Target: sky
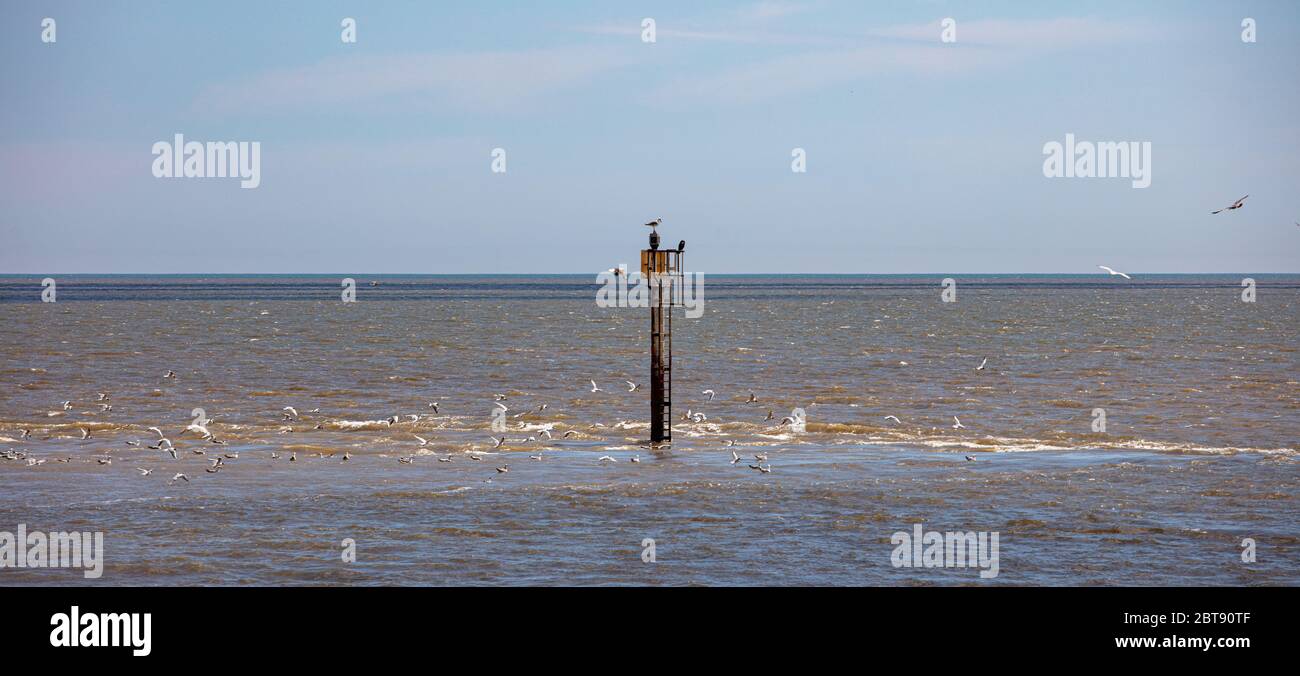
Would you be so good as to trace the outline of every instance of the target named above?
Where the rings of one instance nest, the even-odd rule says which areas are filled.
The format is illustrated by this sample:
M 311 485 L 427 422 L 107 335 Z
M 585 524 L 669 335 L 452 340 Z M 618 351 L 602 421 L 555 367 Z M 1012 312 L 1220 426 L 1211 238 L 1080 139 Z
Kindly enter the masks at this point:
M 882 1 L 644 2 L 152 2 L 134 1 L 0 3 L 0 273 L 587 273 L 638 260 L 650 219 L 661 218 L 664 241 L 688 240 L 688 268 L 706 273 L 1090 273 L 1102 264 L 1127 272 L 1299 272 L 1300 248 L 1300 4 L 1289 0 L 1113 2 Z M 152 148 L 179 133 L 194 141 L 259 142 L 260 186 L 244 190 L 237 178 L 156 178 Z M 1151 185 L 1135 189 L 1127 178 L 1044 176 L 1044 145 L 1067 136 L 1091 142 L 1150 142 Z M 344 17 L 356 21 L 356 42 L 342 41 Z M 55 42 L 42 41 L 44 18 L 55 19 Z M 804 149 L 806 172 L 791 171 L 795 148 Z M 1243 42 L 1243 18 L 1254 19 L 1255 42 Z M 496 148 L 505 150 L 505 172 L 492 171 Z M 1244 208 L 1210 215 L 1248 193 Z M 943 41 L 946 18 L 953 19 L 955 41 Z M 646 18 L 654 19 L 654 42 L 643 39 Z

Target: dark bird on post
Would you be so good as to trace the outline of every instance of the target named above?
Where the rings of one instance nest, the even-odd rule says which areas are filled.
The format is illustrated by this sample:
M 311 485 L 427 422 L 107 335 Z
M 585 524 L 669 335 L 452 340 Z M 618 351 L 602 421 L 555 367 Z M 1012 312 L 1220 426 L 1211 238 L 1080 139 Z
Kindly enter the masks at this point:
M 685 244 L 686 244 L 684 239 L 680 241 L 677 249 L 678 253 L 680 253 L 684 252 Z

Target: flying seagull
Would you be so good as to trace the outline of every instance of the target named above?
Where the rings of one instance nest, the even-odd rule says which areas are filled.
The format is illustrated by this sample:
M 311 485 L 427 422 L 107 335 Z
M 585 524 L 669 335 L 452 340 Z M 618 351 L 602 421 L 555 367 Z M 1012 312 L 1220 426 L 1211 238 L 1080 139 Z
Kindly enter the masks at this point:
M 1123 272 L 1119 272 L 1109 267 L 1102 265 L 1098 265 L 1099 268 L 1104 270 L 1111 275 L 1117 275 L 1122 277 L 1126 279 L 1131 279 L 1131 277 Z
M 1213 216 L 1213 214 L 1217 214 L 1223 211 L 1229 210 L 1233 210 L 1241 208 L 1244 206 L 1244 202 L 1250 195 L 1246 195 L 1236 201 L 1231 205 L 1227 207 L 1216 210 L 1211 212 Z
M 708 396 L 708 401 L 712 401 L 715 396 L 715 391 L 711 389 L 703 390 L 701 394 Z
M 980 371 L 984 370 L 988 360 L 987 358 L 984 358 L 982 362 L 975 370 Z
M 625 380 L 628 386 L 628 392 L 634 392 L 639 388 L 639 384 L 633 382 L 629 380 Z
M 961 422 L 958 417 L 954 415 L 953 417 L 955 422 L 952 428 L 955 429 L 965 429 L 965 426 Z
M 603 391 L 597 385 L 594 381 L 595 380 L 590 380 L 591 386 L 592 387 L 591 391 L 592 393 L 599 392 Z

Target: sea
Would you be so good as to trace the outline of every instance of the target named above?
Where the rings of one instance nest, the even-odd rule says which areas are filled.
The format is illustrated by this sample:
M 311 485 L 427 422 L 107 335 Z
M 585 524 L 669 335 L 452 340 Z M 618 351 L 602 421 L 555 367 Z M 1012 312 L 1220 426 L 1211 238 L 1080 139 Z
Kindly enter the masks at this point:
M 1300 275 L 1100 275 L 706 275 L 699 318 L 672 309 L 671 444 L 650 446 L 650 309 L 600 304 L 597 275 L 50 275 L 3 275 L 0 286 L 0 532 L 102 532 L 103 575 L 90 580 L 76 567 L 0 567 L 0 585 L 817 585 L 1069 585 L 1300 585 Z M 998 546 L 962 557 L 966 533 Z

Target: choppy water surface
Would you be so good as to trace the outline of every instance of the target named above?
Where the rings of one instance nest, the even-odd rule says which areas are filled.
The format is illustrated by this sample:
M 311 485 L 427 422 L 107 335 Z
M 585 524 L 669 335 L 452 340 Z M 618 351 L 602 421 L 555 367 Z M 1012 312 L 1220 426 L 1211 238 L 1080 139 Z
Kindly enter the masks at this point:
M 1040 276 L 958 277 L 957 303 L 940 302 L 940 276 L 706 277 L 704 317 L 674 320 L 674 444 L 666 451 L 648 450 L 648 311 L 596 307 L 593 277 L 358 277 L 358 303 L 340 303 L 339 277 L 61 277 L 57 303 L 40 303 L 40 278 L 0 277 L 0 446 L 18 459 L 0 461 L 0 530 L 103 530 L 108 584 L 1300 584 L 1299 444 L 1300 436 L 1300 276 L 1258 274 L 1258 302 L 1241 302 L 1240 276 Z M 998 531 L 1001 573 L 989 581 L 966 569 L 893 568 L 889 537 L 918 523 L 928 530 Z M 76 570 L 3 569 L 0 584 L 87 584 Z M 490 439 L 494 394 L 506 395 L 507 443 L 495 450 Z M 207 411 L 220 446 L 182 433 L 197 406 Z M 155 425 L 175 442 L 178 458 L 143 447 L 156 439 Z M 777 424 L 796 407 L 807 411 L 806 433 Z M 357 562 L 340 562 L 342 539 L 357 541 Z M 1257 562 L 1241 562 L 1241 539 L 1257 541 Z M 641 561 L 643 538 L 655 539 L 656 563 Z M 1091 431 L 1098 407 L 1106 411 L 1106 433 Z M 216 474 L 205 472 L 214 457 L 235 453 Z M 688 408 L 708 416 L 700 422 L 679 420 Z M 177 471 L 193 481 L 167 484 Z

